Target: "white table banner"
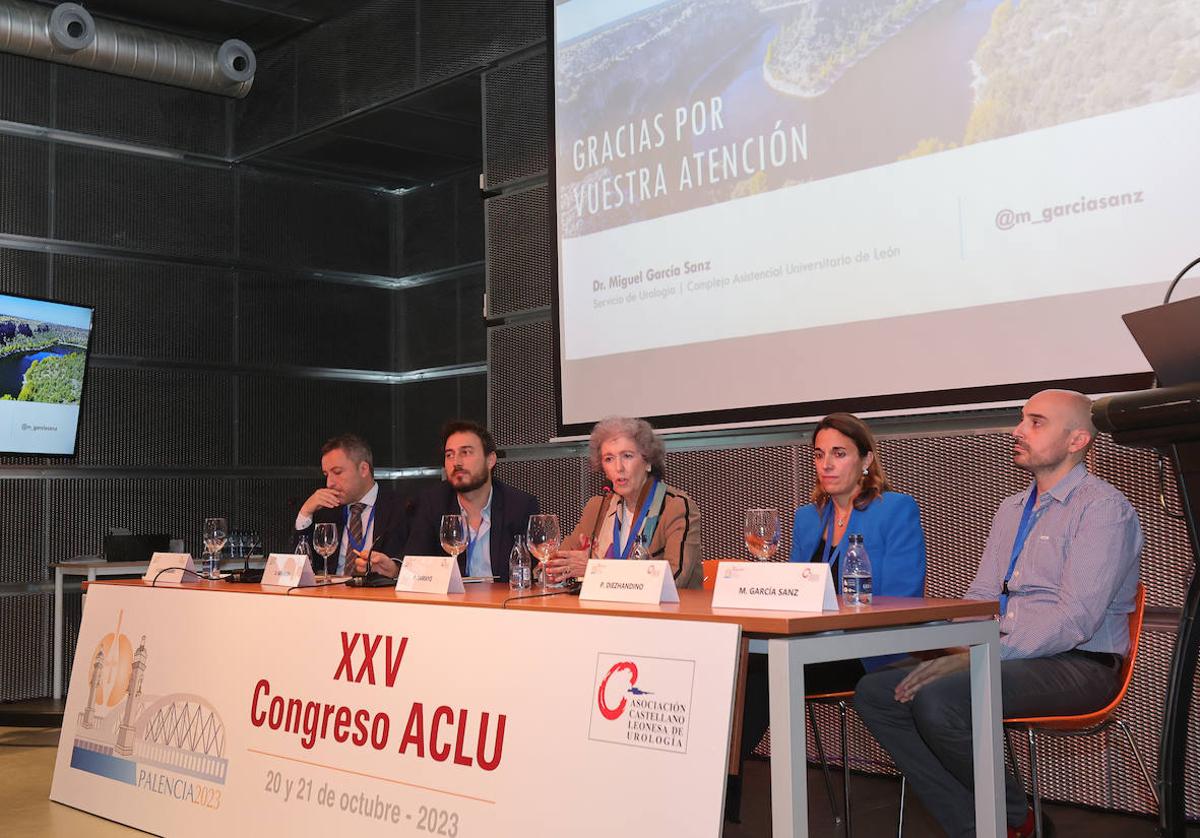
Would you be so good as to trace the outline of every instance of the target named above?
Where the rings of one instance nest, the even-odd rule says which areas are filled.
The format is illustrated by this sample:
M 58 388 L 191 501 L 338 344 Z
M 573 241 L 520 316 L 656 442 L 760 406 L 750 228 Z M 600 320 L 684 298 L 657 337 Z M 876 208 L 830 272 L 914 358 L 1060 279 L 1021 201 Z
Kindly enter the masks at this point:
M 212 591 L 186 587 L 146 588 L 101 584 L 91 586 L 78 641 L 50 798 L 155 834 L 177 836 L 250 835 L 443 835 L 449 838 L 504 836 L 720 835 L 739 627 L 732 624 L 514 611 L 501 609 Z
M 742 608 L 814 612 L 839 609 L 832 582 L 830 567 L 822 563 L 764 562 L 723 562 L 718 566 L 712 602 L 713 607 Z

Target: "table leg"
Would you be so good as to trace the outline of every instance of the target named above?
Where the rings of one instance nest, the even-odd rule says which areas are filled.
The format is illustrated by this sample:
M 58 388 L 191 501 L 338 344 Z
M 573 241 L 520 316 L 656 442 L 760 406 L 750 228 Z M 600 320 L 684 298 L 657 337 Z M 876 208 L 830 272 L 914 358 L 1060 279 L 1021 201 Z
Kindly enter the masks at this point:
M 55 568 L 54 618 L 53 637 L 53 669 L 52 698 L 57 700 L 62 698 L 62 673 L 63 661 L 62 648 L 64 628 L 63 623 L 63 599 L 64 577 L 62 568 Z
M 975 800 L 977 832 L 979 836 L 1002 836 L 1006 834 L 1005 788 L 1002 755 L 1001 697 L 999 643 L 993 641 L 970 646 L 970 669 L 974 755 Z
M 770 709 L 771 761 L 772 835 L 776 837 L 804 838 L 808 835 L 807 770 L 803 667 L 795 640 L 773 639 L 768 641 L 768 682 Z
M 727 769 L 729 775 L 739 775 L 741 770 L 741 754 L 744 718 L 745 694 L 749 653 L 749 641 L 743 637 L 740 643 L 738 666 L 735 684 L 735 690 L 730 752 Z

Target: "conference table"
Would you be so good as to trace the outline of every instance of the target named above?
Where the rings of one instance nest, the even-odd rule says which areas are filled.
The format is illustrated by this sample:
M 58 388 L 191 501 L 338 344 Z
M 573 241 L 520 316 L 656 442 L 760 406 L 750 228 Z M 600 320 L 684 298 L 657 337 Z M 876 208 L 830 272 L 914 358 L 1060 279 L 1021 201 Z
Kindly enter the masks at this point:
M 284 590 L 253 585 L 203 581 L 183 586 L 192 590 L 323 599 L 407 603 L 548 613 L 563 613 L 738 624 L 752 645 L 765 645 L 768 658 L 771 742 L 771 789 L 773 836 L 806 836 L 808 805 L 803 666 L 807 663 L 954 647 L 969 647 L 974 753 L 977 835 L 996 836 L 1005 835 L 998 622 L 996 601 L 879 597 L 869 606 L 843 606 L 836 611 L 799 612 L 714 608 L 710 591 L 679 590 L 679 603 L 654 605 L 593 602 L 568 595 L 515 596 L 504 584 L 470 584 L 462 594 L 433 595 L 398 592 L 391 588 L 350 588 L 340 585 Z M 89 583 L 150 588 L 141 579 Z

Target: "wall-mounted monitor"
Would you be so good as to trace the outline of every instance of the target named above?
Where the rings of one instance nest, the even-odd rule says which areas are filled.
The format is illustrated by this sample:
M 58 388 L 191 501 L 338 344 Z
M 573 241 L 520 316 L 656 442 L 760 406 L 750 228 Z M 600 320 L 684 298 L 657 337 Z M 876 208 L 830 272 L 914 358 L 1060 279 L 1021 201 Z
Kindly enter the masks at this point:
M 1158 303 L 1168 280 L 1196 253 L 1200 178 L 1200 48 L 1193 5 L 1165 0 L 1100 4 L 995 0 L 556 0 L 552 7 L 553 201 L 558 276 L 556 304 L 561 431 L 578 432 L 610 412 L 645 416 L 663 428 L 809 418 L 833 410 L 912 412 L 1012 401 L 1051 381 L 1097 392 L 1146 385 L 1149 371 L 1119 315 Z
M 14 454 L 71 455 L 75 453 L 77 433 L 93 319 L 93 308 L 21 296 L 0 294 L 0 452 Z

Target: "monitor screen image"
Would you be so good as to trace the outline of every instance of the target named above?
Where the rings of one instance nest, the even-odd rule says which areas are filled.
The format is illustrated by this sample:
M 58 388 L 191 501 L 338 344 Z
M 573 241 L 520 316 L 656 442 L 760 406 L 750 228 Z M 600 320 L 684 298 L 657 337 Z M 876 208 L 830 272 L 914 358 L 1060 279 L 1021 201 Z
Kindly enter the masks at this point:
M 0 452 L 16 454 L 74 455 L 79 417 L 93 317 L 91 308 L 20 296 L 0 294 Z

